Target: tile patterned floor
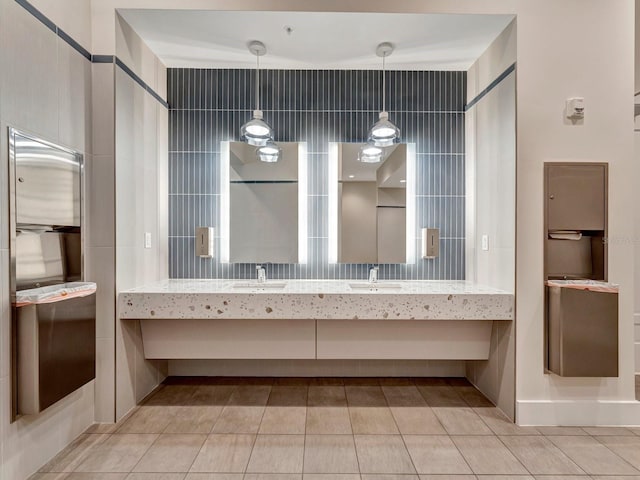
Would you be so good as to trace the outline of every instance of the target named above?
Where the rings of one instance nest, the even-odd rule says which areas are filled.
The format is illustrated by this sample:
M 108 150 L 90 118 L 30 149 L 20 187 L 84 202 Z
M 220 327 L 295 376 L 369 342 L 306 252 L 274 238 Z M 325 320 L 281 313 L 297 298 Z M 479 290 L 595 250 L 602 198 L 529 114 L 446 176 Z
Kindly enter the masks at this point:
M 463 379 L 315 379 L 173 378 L 118 425 L 95 425 L 30 478 L 34 480 L 476 480 L 538 479 L 543 480 L 609 479 L 640 480 L 640 429 L 556 427 L 536 428 L 515 426 L 480 393 Z

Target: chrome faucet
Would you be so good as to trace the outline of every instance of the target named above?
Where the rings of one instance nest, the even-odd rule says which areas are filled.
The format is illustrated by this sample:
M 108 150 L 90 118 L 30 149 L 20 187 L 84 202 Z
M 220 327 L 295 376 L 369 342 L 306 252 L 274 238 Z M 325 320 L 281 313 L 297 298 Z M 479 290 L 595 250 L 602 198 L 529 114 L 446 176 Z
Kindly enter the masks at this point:
M 260 283 L 265 283 L 267 279 L 266 278 L 266 272 L 265 268 L 260 265 L 256 265 L 257 277 L 257 282 Z
M 369 277 L 368 279 L 369 283 L 376 283 L 378 280 L 378 273 L 379 267 L 375 266 L 370 268 L 369 273 Z

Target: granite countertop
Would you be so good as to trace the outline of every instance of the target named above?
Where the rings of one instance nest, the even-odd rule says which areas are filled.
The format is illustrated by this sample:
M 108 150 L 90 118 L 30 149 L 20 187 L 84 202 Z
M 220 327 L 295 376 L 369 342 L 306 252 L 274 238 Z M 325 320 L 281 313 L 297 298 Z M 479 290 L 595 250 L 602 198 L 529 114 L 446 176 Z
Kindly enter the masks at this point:
M 393 289 L 377 288 L 352 288 L 350 284 L 367 282 L 354 280 L 271 280 L 270 282 L 286 282 L 284 288 L 268 288 L 253 286 L 255 280 L 217 280 L 171 279 L 119 293 L 118 303 L 119 315 L 122 319 L 301 319 L 322 320 L 335 319 L 356 320 L 360 319 L 379 320 L 513 320 L 514 295 L 508 292 L 464 281 L 381 281 L 380 284 L 391 283 L 401 286 Z M 250 288 L 235 288 L 234 284 L 250 284 Z

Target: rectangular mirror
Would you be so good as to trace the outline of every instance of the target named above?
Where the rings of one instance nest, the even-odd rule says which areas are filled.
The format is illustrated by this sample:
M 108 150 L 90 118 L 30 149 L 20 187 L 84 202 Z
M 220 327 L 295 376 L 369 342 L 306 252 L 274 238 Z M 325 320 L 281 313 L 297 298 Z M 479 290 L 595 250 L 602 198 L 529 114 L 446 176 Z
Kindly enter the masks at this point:
M 380 264 L 407 263 L 412 261 L 415 240 L 414 215 L 414 195 L 408 192 L 414 181 L 412 171 L 413 162 L 408 161 L 411 149 L 404 143 L 385 148 L 380 163 L 365 163 L 357 160 L 361 144 L 351 143 L 332 144 L 330 171 L 330 181 L 335 188 L 330 201 L 330 220 L 333 224 L 333 232 L 330 232 L 330 260 L 334 263 L 367 263 Z
M 224 251 L 221 260 L 233 263 L 298 263 L 302 261 L 301 236 L 300 232 L 304 230 L 306 243 L 306 222 L 302 219 L 301 210 L 306 214 L 306 200 L 302 206 L 299 199 L 306 199 L 306 177 L 301 175 L 307 167 L 302 145 L 297 143 L 278 143 L 282 149 L 279 161 L 271 163 L 260 161 L 256 154 L 256 147 L 240 142 L 229 142 L 227 147 L 228 161 L 228 182 L 222 181 L 228 185 L 228 230 L 223 226 L 223 236 L 228 233 L 228 258 Z M 223 200 L 223 212 L 226 207 Z

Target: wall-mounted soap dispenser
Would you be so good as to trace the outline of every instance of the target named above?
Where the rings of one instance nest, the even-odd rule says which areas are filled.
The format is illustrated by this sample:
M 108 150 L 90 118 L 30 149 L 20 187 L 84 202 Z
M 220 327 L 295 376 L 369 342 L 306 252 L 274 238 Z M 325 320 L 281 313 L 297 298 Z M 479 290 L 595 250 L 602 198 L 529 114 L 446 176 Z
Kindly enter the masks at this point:
M 603 163 L 545 163 L 545 275 L 546 286 L 545 347 L 545 368 L 547 372 L 570 377 L 616 377 L 618 373 L 618 308 L 617 287 L 607 284 L 607 203 L 608 165 Z

